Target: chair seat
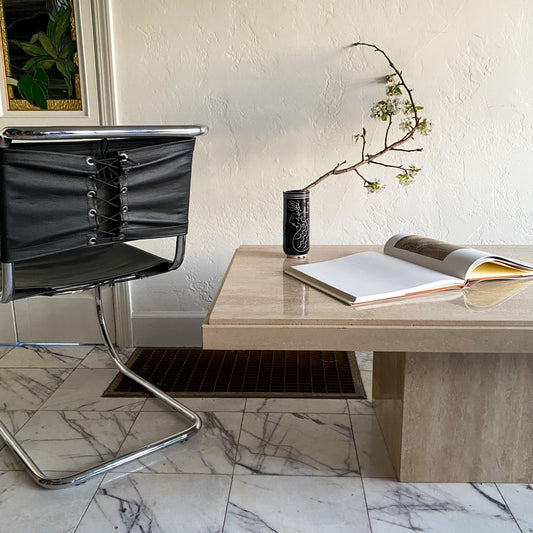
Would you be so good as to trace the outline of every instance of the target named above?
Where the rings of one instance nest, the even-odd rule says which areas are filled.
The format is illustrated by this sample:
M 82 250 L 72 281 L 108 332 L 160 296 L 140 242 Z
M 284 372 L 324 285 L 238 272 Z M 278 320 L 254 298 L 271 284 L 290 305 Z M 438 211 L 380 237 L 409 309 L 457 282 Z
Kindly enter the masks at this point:
M 15 278 L 16 282 L 14 300 L 40 294 L 52 294 L 62 290 L 78 290 L 94 284 L 103 285 L 107 281 L 120 280 L 120 278 L 134 277 L 139 278 L 166 272 L 170 264 L 168 260 L 123 243 L 116 243 L 86 248 L 81 248 L 21 261 L 15 263 Z

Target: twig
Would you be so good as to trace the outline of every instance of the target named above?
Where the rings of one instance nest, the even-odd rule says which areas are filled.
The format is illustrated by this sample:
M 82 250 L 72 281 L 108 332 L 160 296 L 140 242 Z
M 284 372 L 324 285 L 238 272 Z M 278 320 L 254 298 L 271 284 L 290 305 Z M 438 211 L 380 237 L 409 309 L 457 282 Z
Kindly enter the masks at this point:
M 408 95 L 411 104 L 416 125 L 418 125 L 419 120 L 417 111 L 411 89 L 408 88 L 402 75 L 402 72 L 397 69 L 388 56 L 385 52 L 373 44 L 361 42 L 357 42 L 352 44 L 355 46 L 366 46 L 374 49 L 375 51 L 380 53 L 384 56 L 388 63 L 400 80 L 401 84 L 405 89 Z
M 387 128 L 386 131 L 384 141 L 384 148 L 386 149 L 388 145 L 388 137 L 390 129 L 392 125 L 392 115 L 389 115 Z
M 421 121 L 411 90 L 406 84 L 401 71 L 395 66 L 386 53 L 375 45 L 362 42 L 352 43 L 352 47 L 363 46 L 371 48 L 382 55 L 397 76 L 400 81 L 399 85 L 403 86 L 407 94 L 411 108 L 413 122 L 407 132 L 397 140 L 389 144 L 388 138 L 392 123 L 392 116 L 389 114 L 383 149 L 375 154 L 365 154 L 366 144 L 366 131 L 363 127 L 361 136 L 362 140 L 361 159 L 356 163 L 344 168 L 338 168 L 342 165 L 346 164 L 346 161 L 336 166 L 302 189 L 302 191 L 307 191 L 316 186 L 329 176 L 342 174 L 348 172 L 355 171 L 365 182 L 365 184 L 371 184 L 376 182 L 370 182 L 363 177 L 357 169 L 363 165 L 372 163 L 379 164 L 383 166 L 405 170 L 404 166 L 389 165 L 375 161 L 391 151 L 414 152 L 421 151 L 421 148 L 411 149 L 404 149 L 399 147 L 413 137 L 420 125 Z
M 371 182 L 362 175 L 358 170 L 354 168 L 354 172 L 362 179 L 365 184 L 370 184 L 373 182 Z
M 405 170 L 405 168 L 401 165 L 395 165 L 387 164 L 373 160 L 374 161 L 369 161 L 370 164 L 373 164 L 382 166 L 390 168 L 395 168 L 403 170 Z

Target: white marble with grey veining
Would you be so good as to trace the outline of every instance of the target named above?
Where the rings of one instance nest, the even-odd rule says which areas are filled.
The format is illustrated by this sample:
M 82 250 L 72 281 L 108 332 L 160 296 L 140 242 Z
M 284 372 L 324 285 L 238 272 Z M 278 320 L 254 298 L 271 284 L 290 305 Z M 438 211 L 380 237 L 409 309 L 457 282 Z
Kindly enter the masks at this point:
M 494 484 L 399 483 L 392 480 L 363 478 L 363 482 L 372 529 L 372 533 L 405 533 L 409 531 L 422 531 L 430 533 L 521 533 L 511 513 Z
M 189 408 L 195 411 L 238 412 L 244 411 L 246 403 L 246 398 L 231 398 L 203 397 L 176 397 L 175 399 Z M 147 398 L 146 402 L 141 411 L 171 411 L 171 408 L 156 398 Z
M 235 473 L 240 474 L 263 474 L 333 476 L 351 476 L 360 475 L 349 416 L 340 414 L 264 413 L 245 413 L 239 443 Z
M 367 399 L 373 398 L 372 397 L 372 371 L 370 370 L 361 370 L 360 373 Z
M 116 455 L 135 419 L 136 413 L 124 412 L 55 411 L 38 411 L 15 436 L 20 441 L 30 455 L 43 471 L 79 471 L 106 460 L 112 459 Z
M 9 448 L 2 443 L 0 446 L 0 471 L 15 471 L 24 470 L 24 466 L 11 451 Z
M 499 483 L 497 486 L 506 503 L 521 529 L 522 533 L 533 533 L 533 484 L 503 484 Z
M 24 425 L 31 417 L 34 413 L 33 411 L 17 410 L 12 411 L 4 411 L 0 412 L 0 420 L 7 428 L 13 434 L 19 431 Z
M 374 415 L 352 415 L 351 418 L 355 439 L 356 448 L 362 476 L 372 478 L 390 478 L 396 476 L 379 426 L 377 419 Z
M 70 369 L 61 369 L 19 368 L 15 369 L 11 368 L 2 368 L 0 371 L 0 408 L 7 410 L 36 410 L 46 401 L 71 373 Z
M 175 444 L 164 449 L 118 468 L 116 471 L 124 472 L 147 471 L 157 473 L 195 473 L 218 474 L 232 474 L 243 413 L 227 412 L 207 413 L 199 413 L 203 422 L 201 430 L 185 442 Z M 155 413 L 141 412 L 133 425 L 127 438 L 121 448 L 120 453 L 126 453 L 152 442 L 165 437 L 186 427 L 187 421 L 175 413 L 159 412 Z
M 100 397 L 116 375 L 115 371 L 108 369 L 76 369 L 46 402 L 41 409 L 51 410 L 106 411 L 114 411 L 118 410 L 131 411 L 141 410 L 146 398 L 110 397 Z
M 0 344 L 0 359 L 12 349 L 13 349 L 13 346 L 9 345 L 5 346 L 1 346 Z
M 91 348 L 90 352 L 85 357 L 80 364 L 79 368 L 106 368 L 118 370 L 107 349 L 104 345 L 98 345 Z M 129 358 L 135 349 L 136 348 L 115 348 L 121 361 L 125 363 Z
M 268 412 L 287 413 L 293 412 L 302 413 L 331 413 L 344 414 L 348 413 L 347 403 L 345 399 L 325 399 L 303 398 L 248 398 L 246 402 L 246 411 L 260 413 Z
M 347 399 L 348 409 L 351 415 L 375 415 L 371 399 L 364 400 L 352 399 Z
M 93 346 L 50 346 L 26 345 L 24 346 L 16 346 L 10 352 L 0 359 L 0 367 L 48 368 L 76 368 L 91 350 Z
M 343 478 L 295 476 L 252 476 L 234 475 L 228 507 L 224 533 L 272 533 L 276 532 L 305 533 L 370 533 L 369 525 L 361 479 L 356 477 Z
M 358 366 L 361 371 L 372 371 L 373 363 L 373 352 L 362 352 L 358 351 L 360 352 L 356 352 L 356 357 Z
M 158 474 L 142 473 L 123 475 L 113 473 L 106 476 L 75 533 L 194 533 L 221 533 L 232 476 L 226 475 Z
M 73 533 L 87 508 L 101 480 L 94 479 L 76 488 L 59 491 L 41 489 L 35 485 L 26 472 L 0 472 L 0 529 L 6 533 Z
M 21 411 L 6 411 L 0 412 L 0 419 L 10 432 L 14 434 L 20 430 L 28 421 L 34 413 L 33 411 Z M 15 457 L 0 438 L 0 470 L 21 470 L 23 467 L 19 460 Z
M 94 531 L 171 533 L 192 531 L 229 533 L 252 532 L 332 532 L 368 533 L 369 527 L 362 490 L 364 486 L 373 533 L 424 531 L 431 533 L 520 533 L 533 533 L 533 490 L 521 484 L 404 484 L 385 478 L 391 471 L 370 400 L 340 400 L 345 405 L 339 413 L 339 400 L 213 398 L 182 398 L 183 403 L 202 413 L 204 428 L 187 442 L 171 447 L 122 468 L 130 473 L 115 471 L 75 488 L 59 491 L 46 491 L 37 487 L 5 445 L 0 451 L 0 516 L 14 533 L 31 531 L 62 533 L 85 533 Z M 134 446 L 159 438 L 180 427 L 180 418 L 156 400 L 99 397 L 117 371 L 109 370 L 101 346 L 89 351 L 74 371 L 70 368 L 10 368 L 10 359 L 0 371 L 0 405 L 9 410 L 1 413 L 0 418 L 22 440 L 35 460 L 48 473 L 63 473 L 90 466 Z M 31 366 L 36 364 L 66 366 L 79 360 L 79 347 L 50 347 L 49 353 L 32 350 L 16 360 Z M 367 395 L 371 386 L 370 354 L 357 352 Z M 12 346 L 4 354 L 15 361 Z M 53 406 L 63 405 L 67 409 L 49 410 Z

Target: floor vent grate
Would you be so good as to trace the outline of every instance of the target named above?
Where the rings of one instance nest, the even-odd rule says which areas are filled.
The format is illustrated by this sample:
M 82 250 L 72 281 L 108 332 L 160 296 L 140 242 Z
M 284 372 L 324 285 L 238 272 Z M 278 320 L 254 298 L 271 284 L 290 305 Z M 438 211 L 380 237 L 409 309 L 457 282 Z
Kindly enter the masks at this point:
M 354 352 L 340 351 L 301 351 L 205 350 L 197 348 L 138 348 L 127 362 L 127 366 L 135 372 L 169 394 L 184 397 L 191 396 L 252 397 L 366 398 Z M 119 373 L 103 396 L 149 396 L 146 392 L 132 380 Z

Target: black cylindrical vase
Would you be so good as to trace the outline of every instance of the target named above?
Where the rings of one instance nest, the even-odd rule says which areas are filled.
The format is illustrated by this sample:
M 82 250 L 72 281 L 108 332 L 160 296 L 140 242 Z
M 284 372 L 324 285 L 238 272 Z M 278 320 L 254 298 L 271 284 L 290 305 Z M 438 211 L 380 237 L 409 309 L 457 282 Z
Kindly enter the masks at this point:
M 310 248 L 309 231 L 310 220 L 309 219 L 309 201 L 310 203 L 309 191 L 293 190 L 283 192 L 284 201 L 283 240 L 283 248 L 288 257 L 297 258 L 302 258 L 306 256 Z

